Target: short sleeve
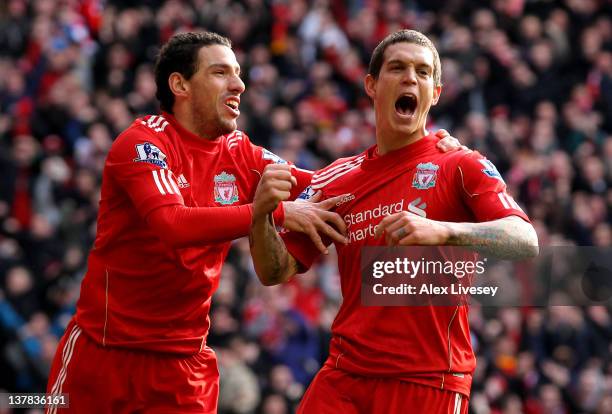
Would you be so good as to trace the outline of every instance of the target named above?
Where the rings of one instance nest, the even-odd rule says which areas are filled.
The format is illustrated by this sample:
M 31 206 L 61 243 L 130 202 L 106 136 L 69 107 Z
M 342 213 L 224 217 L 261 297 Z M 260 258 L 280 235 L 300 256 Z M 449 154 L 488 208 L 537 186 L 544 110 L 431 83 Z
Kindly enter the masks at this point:
M 108 156 L 105 167 L 111 180 L 127 194 L 143 218 L 154 209 L 164 205 L 184 204 L 172 167 L 176 161 L 172 159 L 171 149 L 160 137 L 142 132 L 137 129 L 132 129 L 119 136 L 112 146 Z
M 478 222 L 490 221 L 514 215 L 520 217 L 529 223 L 527 215 L 513 198 L 506 191 L 506 184 L 494 164 L 477 152 L 470 152 L 459 161 L 456 176 L 463 199 L 476 218 Z

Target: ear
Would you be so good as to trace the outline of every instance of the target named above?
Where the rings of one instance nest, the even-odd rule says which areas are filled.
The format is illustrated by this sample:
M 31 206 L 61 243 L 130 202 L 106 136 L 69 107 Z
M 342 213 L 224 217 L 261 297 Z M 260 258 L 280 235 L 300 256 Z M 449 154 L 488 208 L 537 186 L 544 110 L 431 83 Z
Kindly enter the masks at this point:
M 177 97 L 187 97 L 190 92 L 190 86 L 189 81 L 184 78 L 181 74 L 177 72 L 173 72 L 169 77 L 168 81 L 169 87 L 172 93 Z
M 437 104 L 442 90 L 442 86 L 436 86 L 435 88 L 434 86 L 433 95 L 432 106 L 436 105 Z
M 374 99 L 376 92 L 376 80 L 371 74 L 367 74 L 364 80 L 364 87 L 367 94 L 371 99 Z

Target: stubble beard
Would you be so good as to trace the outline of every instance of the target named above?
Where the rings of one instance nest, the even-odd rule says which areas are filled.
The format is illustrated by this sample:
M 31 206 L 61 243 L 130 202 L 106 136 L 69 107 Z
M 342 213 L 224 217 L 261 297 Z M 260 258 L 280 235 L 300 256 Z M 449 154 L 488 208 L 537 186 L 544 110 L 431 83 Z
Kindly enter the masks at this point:
M 192 107 L 192 111 L 194 118 L 195 125 L 197 125 L 198 131 L 198 135 L 212 140 L 217 138 L 222 135 L 227 134 L 235 130 L 236 123 L 222 119 L 221 115 L 214 111 L 207 111 L 200 109 L 204 106 L 199 104 L 193 101 Z

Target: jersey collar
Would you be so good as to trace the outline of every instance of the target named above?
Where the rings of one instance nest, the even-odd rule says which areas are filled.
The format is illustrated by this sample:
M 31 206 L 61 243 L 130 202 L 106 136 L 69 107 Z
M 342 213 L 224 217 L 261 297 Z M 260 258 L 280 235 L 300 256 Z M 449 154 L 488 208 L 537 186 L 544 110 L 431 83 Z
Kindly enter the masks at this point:
M 430 134 L 406 146 L 390 152 L 381 156 L 378 153 L 378 146 L 376 145 L 369 148 L 366 152 L 366 157 L 362 164 L 362 169 L 380 169 L 395 165 L 400 162 L 406 162 L 415 159 L 428 151 L 437 143 L 438 139 L 434 134 L 430 133 Z

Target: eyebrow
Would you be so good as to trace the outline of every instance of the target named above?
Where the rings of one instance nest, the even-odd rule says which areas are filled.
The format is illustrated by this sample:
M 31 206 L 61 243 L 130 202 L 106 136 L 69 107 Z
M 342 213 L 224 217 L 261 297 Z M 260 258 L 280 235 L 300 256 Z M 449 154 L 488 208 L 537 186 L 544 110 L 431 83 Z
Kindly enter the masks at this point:
M 394 59 L 387 61 L 387 66 L 395 65 L 406 65 L 406 61 L 399 59 Z M 433 66 L 423 61 L 419 61 L 414 65 L 417 67 L 425 67 L 431 70 L 433 70 Z
M 208 68 L 211 69 L 215 68 L 230 69 L 234 69 L 239 74 L 241 73 L 241 69 L 240 66 L 233 66 L 229 64 L 223 63 L 211 63 Z

